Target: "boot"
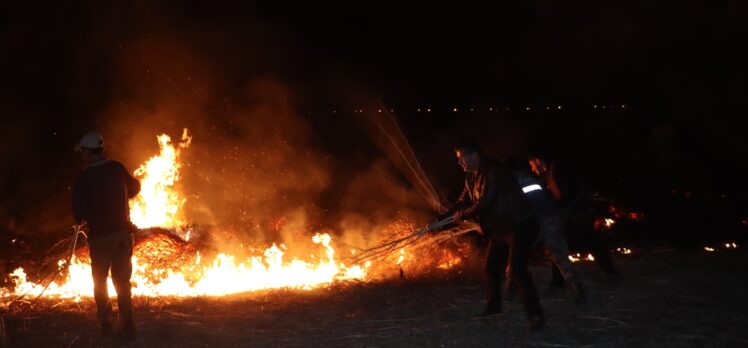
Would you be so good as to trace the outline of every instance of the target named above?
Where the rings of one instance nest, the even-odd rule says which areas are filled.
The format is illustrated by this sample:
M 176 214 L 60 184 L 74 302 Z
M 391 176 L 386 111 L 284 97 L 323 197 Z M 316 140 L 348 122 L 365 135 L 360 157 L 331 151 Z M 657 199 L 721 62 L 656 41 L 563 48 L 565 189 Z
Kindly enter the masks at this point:
M 573 295 L 574 301 L 577 304 L 581 304 L 586 303 L 587 298 L 582 286 L 580 282 L 576 281 L 578 282 L 571 282 L 569 283 L 569 287 Z

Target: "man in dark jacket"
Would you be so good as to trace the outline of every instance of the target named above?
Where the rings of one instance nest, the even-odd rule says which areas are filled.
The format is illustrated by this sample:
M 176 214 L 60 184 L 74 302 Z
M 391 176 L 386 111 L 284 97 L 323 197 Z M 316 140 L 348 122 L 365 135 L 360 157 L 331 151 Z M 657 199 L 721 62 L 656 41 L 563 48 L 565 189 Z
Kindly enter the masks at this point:
M 103 155 L 104 144 L 103 139 L 98 133 L 90 132 L 84 136 L 76 147 L 81 153 L 86 166 L 75 182 L 73 189 L 73 213 L 77 224 L 86 223 L 89 230 L 88 239 L 94 288 L 94 295 L 97 308 L 97 318 L 104 333 L 111 331 L 109 316 L 111 309 L 107 287 L 107 278 L 111 268 L 112 279 L 117 295 L 120 328 L 123 334 L 133 334 L 134 327 L 130 280 L 132 271 L 131 259 L 132 255 L 133 241 L 131 233 L 132 227 L 129 216 L 128 199 L 137 195 L 140 190 L 140 183 L 134 179 L 120 162 L 109 160 Z
M 570 242 L 582 242 L 587 244 L 598 266 L 608 275 L 618 275 L 617 270 L 610 259 L 609 252 L 605 247 L 600 235 L 594 228 L 594 203 L 592 197 L 583 180 L 568 168 L 557 161 L 549 161 L 544 155 L 532 154 L 528 158 L 528 162 L 532 168 L 533 172 L 542 180 L 545 187 L 551 194 L 558 204 L 566 221 L 567 236 Z M 562 287 L 565 282 L 558 269 L 553 267 L 553 287 Z
M 477 219 L 489 243 L 485 263 L 487 278 L 487 304 L 482 316 L 494 315 L 502 313 L 502 282 L 507 271 L 509 280 L 517 283 L 521 292 L 531 331 L 541 330 L 544 325 L 544 317 L 535 285 L 526 263 L 537 237 L 537 225 L 531 214 L 529 203 L 523 196 L 511 170 L 506 166 L 483 155 L 480 149 L 474 141 L 467 139 L 454 148 L 459 164 L 467 174 L 463 191 L 455 205 L 441 217 L 458 221 L 469 219 Z M 436 222 L 429 226 L 429 230 L 440 223 Z

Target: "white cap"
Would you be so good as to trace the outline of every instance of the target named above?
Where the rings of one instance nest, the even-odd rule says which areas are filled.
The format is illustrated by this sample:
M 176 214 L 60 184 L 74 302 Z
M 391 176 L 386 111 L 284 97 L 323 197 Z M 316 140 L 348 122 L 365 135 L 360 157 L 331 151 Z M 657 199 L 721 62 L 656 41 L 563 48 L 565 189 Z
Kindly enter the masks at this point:
M 98 132 L 91 131 L 83 136 L 80 141 L 75 147 L 76 150 L 79 151 L 83 148 L 93 149 L 104 148 L 104 141 L 102 136 Z

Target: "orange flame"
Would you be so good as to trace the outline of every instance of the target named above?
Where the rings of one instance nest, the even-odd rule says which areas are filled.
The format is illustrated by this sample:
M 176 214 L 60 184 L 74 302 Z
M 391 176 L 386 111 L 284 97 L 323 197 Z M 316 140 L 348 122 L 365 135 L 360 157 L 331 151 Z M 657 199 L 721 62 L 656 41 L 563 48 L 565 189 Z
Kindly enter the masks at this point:
M 451 252 L 447 251 L 445 251 L 443 256 L 439 262 L 437 268 L 444 270 L 448 270 L 462 263 L 462 259 L 458 256 L 454 256 Z
M 405 260 L 406 256 L 405 250 L 402 247 L 400 250 L 398 259 L 396 264 L 399 265 Z
M 157 227 L 170 228 L 182 226 L 184 222 L 179 213 L 186 200 L 175 190 L 175 184 L 180 180 L 179 171 L 181 166 L 179 159 L 181 150 L 186 148 L 190 145 L 192 138 L 188 135 L 188 130 L 184 128 L 180 143 L 176 147 L 171 144 L 171 138 L 164 133 L 156 137 L 160 147 L 160 154 L 151 158 L 139 167 L 133 174 L 141 181 L 141 193 L 130 202 L 130 219 L 139 228 Z
M 568 256 L 568 257 L 571 262 L 588 261 L 594 261 L 595 259 L 593 255 L 592 254 L 588 254 L 584 256 L 579 253 L 575 253 L 577 254 L 572 254 Z
M 334 248 L 330 245 L 331 237 L 327 234 L 317 234 L 312 238 L 313 242 L 324 250 L 325 254 L 317 263 L 306 262 L 298 259 L 284 260 L 284 252 L 274 244 L 265 250 L 263 255 L 250 256 L 242 259 L 222 253 L 218 254 L 211 263 L 203 264 L 200 254 L 196 254 L 194 263 L 185 265 L 190 272 L 154 269 L 149 260 L 143 260 L 143 252 L 133 256 L 132 294 L 136 295 L 157 296 L 169 295 L 183 297 L 201 296 L 205 295 L 218 296 L 263 289 L 284 288 L 311 289 L 317 286 L 341 280 L 362 279 L 366 278 L 366 271 L 370 265 L 348 267 L 334 259 Z M 53 283 L 44 291 L 44 285 L 28 281 L 25 271 L 20 267 L 10 275 L 15 282 L 15 295 L 25 294 L 35 297 L 43 293 L 45 297 L 68 298 L 78 301 L 83 297 L 93 297 L 93 286 L 90 264 L 82 261 L 74 256 L 68 269 L 69 275 L 62 284 Z M 116 293 L 110 279 L 108 283 L 109 292 L 113 297 Z M 62 266 L 62 259 L 58 264 Z

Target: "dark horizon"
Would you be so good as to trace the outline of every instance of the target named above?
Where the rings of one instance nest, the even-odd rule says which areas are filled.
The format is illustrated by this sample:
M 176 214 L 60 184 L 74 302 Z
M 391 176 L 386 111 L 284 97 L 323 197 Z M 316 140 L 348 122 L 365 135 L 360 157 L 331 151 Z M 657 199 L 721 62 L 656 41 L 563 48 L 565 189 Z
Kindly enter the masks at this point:
M 530 147 L 552 148 L 581 167 L 596 186 L 607 193 L 637 191 L 633 202 L 647 201 L 648 191 L 694 190 L 715 210 L 723 204 L 710 201 L 728 193 L 731 207 L 745 215 L 744 178 L 748 165 L 744 96 L 747 77 L 738 43 L 744 34 L 740 2 L 636 2 L 622 3 L 582 1 L 557 5 L 538 1 L 475 6 L 422 3 L 290 4 L 260 1 L 194 5 L 176 2 L 103 4 L 93 1 L 77 6 L 13 3 L 4 5 L 0 45 L 6 54 L 0 58 L 3 76 L 1 85 L 3 185 L 2 219 L 23 222 L 39 218 L 42 204 L 65 208 L 69 183 L 81 165 L 70 147 L 88 130 L 99 129 L 120 146 L 114 153 L 137 165 L 144 155 L 144 132 L 171 131 L 202 124 L 194 120 L 216 120 L 218 131 L 197 135 L 231 137 L 239 113 L 268 103 L 282 103 L 302 121 L 306 141 L 297 145 L 330 156 L 331 181 L 341 184 L 326 195 L 329 200 L 344 192 L 348 178 L 383 156 L 366 140 L 355 109 L 390 108 L 434 183 L 450 197 L 461 176 L 448 149 L 457 138 L 476 137 L 497 156 L 521 156 Z M 137 139 L 138 153 L 127 153 L 123 144 Z M 180 113 L 172 118 L 161 116 L 165 110 Z M 421 107 L 432 107 L 433 113 L 417 112 Z M 2 222 L 10 230 L 15 223 Z
M 138 58 L 126 55 L 144 44 L 156 44 L 168 58 L 211 64 L 206 70 L 182 73 L 215 73 L 228 88 L 242 89 L 248 80 L 266 77 L 276 78 L 311 105 L 319 101 L 339 103 L 340 93 L 315 89 L 339 84 L 364 86 L 392 104 L 437 102 L 456 103 L 557 104 L 649 103 L 675 112 L 686 101 L 703 105 L 732 107 L 738 105 L 742 83 L 738 42 L 742 36 L 738 2 L 682 4 L 676 0 L 652 5 L 641 2 L 617 4 L 584 1 L 573 4 L 550 4 L 527 2 L 521 5 L 498 4 L 480 7 L 408 4 L 389 5 L 380 3 L 287 5 L 275 2 L 226 2 L 219 4 L 194 5 L 174 3 L 88 4 L 75 7 L 17 4 L 7 5 L 2 48 L 11 53 L 3 58 L 6 98 L 27 102 L 41 96 L 66 101 L 66 107 L 86 118 L 105 112 L 109 103 L 126 96 L 116 82 L 118 61 L 141 58 L 143 68 L 155 63 L 153 53 L 138 52 Z M 148 77 L 157 80 L 184 76 L 166 76 L 174 71 L 154 68 Z M 178 56 L 181 51 L 192 52 L 192 56 Z M 73 97 L 88 97 L 94 100 L 81 101 Z

